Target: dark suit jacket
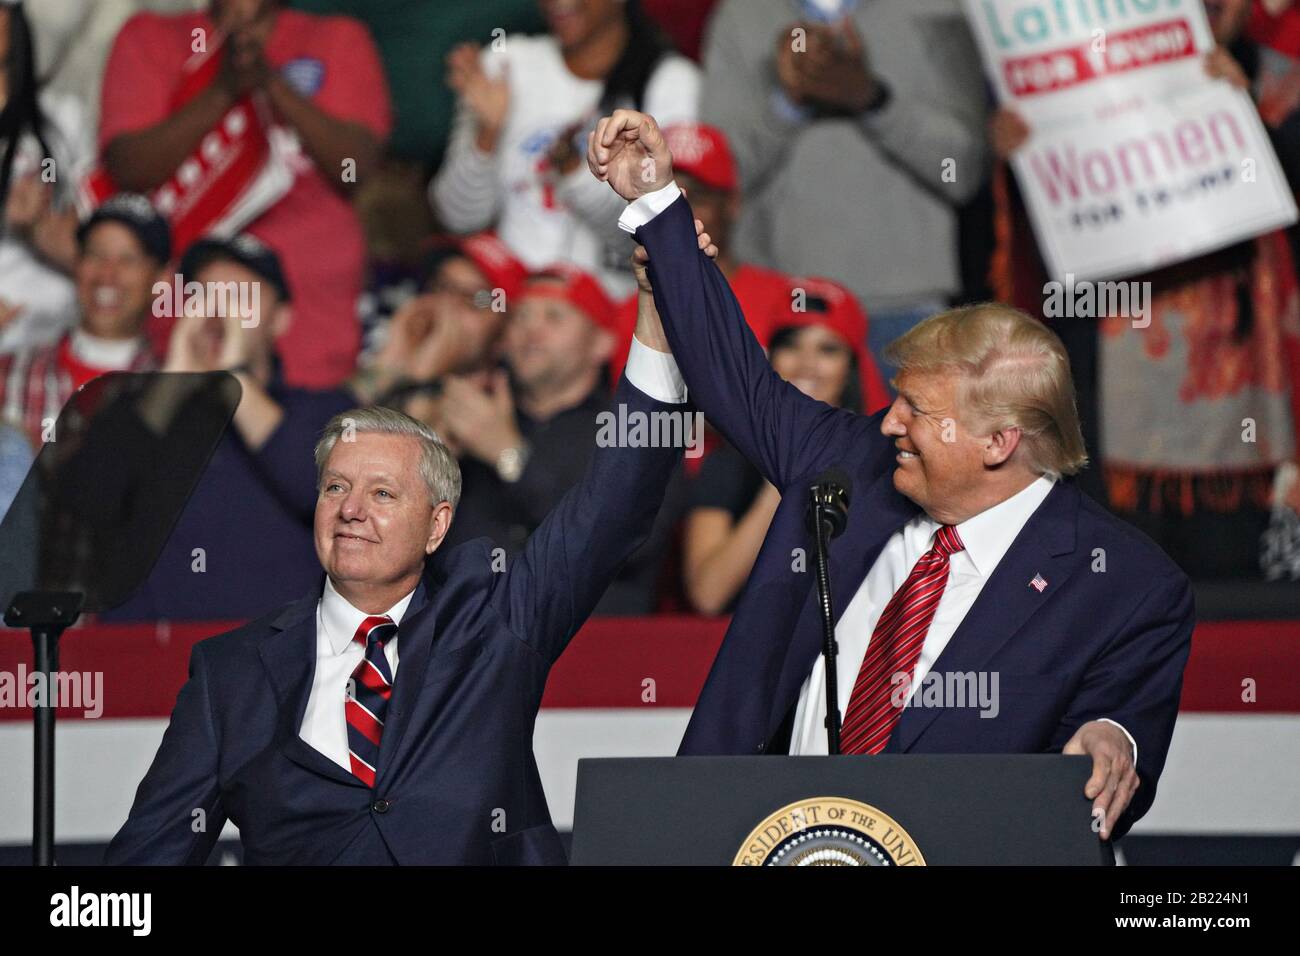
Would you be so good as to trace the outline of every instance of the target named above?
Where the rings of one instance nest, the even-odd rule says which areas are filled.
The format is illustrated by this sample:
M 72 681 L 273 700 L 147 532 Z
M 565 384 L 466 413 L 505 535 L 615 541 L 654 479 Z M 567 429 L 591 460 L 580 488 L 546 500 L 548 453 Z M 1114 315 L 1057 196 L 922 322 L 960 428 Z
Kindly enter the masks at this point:
M 138 790 L 128 820 L 108 848 L 109 864 L 201 864 L 228 818 L 238 825 L 247 863 L 344 864 L 565 863 L 563 849 L 549 814 L 533 753 L 534 723 L 550 668 L 588 615 L 618 567 L 648 533 L 681 449 L 598 447 L 584 476 L 529 539 L 523 551 L 502 571 L 492 541 L 482 538 L 434 554 L 399 627 L 401 656 L 373 790 L 298 737 L 313 679 L 317 647 L 315 612 L 321 589 L 241 628 L 194 645 L 189 672 L 156 758 Z M 682 409 L 657 403 L 623 380 L 615 397 L 632 412 Z
M 809 399 L 774 373 L 717 267 L 697 249 L 690 207 L 683 198 L 636 232 L 647 249 L 658 309 L 695 405 L 784 495 L 682 741 L 680 754 L 755 754 L 786 751 L 791 713 L 822 646 L 810 538 L 803 525 L 808 488 L 823 470 L 837 465 L 849 475 L 854 489 L 846 532 L 832 545 L 830 576 L 838 614 L 842 613 L 890 537 L 920 511 L 893 487 L 896 448 L 879 430 L 885 411 L 868 418 Z M 1113 824 L 1114 839 L 1150 808 L 1171 737 L 1195 619 L 1188 577 L 1147 537 L 1110 514 L 1066 480 L 1058 483 L 1015 539 L 933 668 L 933 673 L 995 671 L 999 674 L 1000 714 L 984 719 L 977 708 L 907 707 L 886 752 L 1058 753 L 1081 724 L 1104 716 L 1122 724 L 1137 741 L 1140 784 L 1127 812 Z M 1041 593 L 1028 583 L 1038 574 L 1049 583 Z

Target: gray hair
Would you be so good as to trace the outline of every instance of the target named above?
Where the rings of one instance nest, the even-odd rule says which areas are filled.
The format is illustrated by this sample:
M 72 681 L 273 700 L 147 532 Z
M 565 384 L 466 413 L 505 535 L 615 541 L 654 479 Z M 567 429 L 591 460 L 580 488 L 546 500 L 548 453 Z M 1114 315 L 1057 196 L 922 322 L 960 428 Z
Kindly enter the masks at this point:
M 421 448 L 419 467 L 433 507 L 446 500 L 455 511 L 461 495 L 462 481 L 459 466 L 455 458 L 430 427 L 403 412 L 380 406 L 352 409 L 336 415 L 327 423 L 315 448 L 315 459 L 318 491 L 320 486 L 325 465 L 337 441 L 347 435 L 367 433 L 407 436 L 419 441 Z

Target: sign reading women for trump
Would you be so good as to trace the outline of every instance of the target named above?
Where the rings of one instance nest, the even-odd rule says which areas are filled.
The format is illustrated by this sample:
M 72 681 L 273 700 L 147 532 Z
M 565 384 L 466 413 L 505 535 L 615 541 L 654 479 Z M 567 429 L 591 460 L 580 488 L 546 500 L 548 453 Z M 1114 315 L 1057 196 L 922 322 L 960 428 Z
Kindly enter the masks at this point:
M 1030 137 L 1012 159 L 1049 272 L 1060 281 L 1068 274 L 1088 281 L 1130 275 L 1184 260 L 1296 222 L 1296 206 L 1249 94 L 1205 74 L 1205 56 L 1215 46 L 1201 0 L 963 0 L 1000 102 L 1017 110 L 1029 124 Z

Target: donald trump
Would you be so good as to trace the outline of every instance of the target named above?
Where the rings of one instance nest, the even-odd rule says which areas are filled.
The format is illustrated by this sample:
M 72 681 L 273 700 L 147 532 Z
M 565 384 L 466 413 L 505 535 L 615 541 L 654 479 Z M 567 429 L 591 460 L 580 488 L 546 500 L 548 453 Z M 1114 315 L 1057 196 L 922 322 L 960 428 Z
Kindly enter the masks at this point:
M 803 518 L 808 486 L 830 466 L 849 474 L 854 491 L 845 531 L 832 548 L 830 575 L 835 585 L 843 753 L 1059 753 L 1088 755 L 1094 769 L 1083 790 L 1102 838 L 1118 838 L 1150 807 L 1172 734 L 1194 621 L 1190 581 L 1155 544 L 1084 495 L 1070 478 L 1086 463 L 1067 357 L 1059 339 L 1034 318 L 998 303 L 955 309 L 924 321 L 891 345 L 898 395 L 892 405 L 869 418 L 810 399 L 774 373 L 717 266 L 696 250 L 689 206 L 673 180 L 672 157 L 652 116 L 621 109 L 600 121 L 589 140 L 588 166 L 629 203 L 618 224 L 638 240 L 671 352 L 654 354 L 664 380 L 683 380 L 705 415 L 784 495 L 680 746 L 680 754 L 826 753 L 824 677 L 814 578 L 790 557 L 809 544 Z M 997 712 L 917 690 L 924 684 L 952 687 L 969 675 L 997 678 Z

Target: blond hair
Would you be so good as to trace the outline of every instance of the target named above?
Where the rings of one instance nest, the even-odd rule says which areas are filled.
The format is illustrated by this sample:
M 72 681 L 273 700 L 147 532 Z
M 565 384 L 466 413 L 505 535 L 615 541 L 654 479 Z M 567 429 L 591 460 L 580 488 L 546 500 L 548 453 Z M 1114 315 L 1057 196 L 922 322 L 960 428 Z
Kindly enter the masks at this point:
M 885 348 L 885 358 L 901 370 L 958 372 L 957 402 L 968 427 L 983 435 L 1012 426 L 1021 430 L 1025 461 L 1035 472 L 1053 477 L 1075 474 L 1089 462 L 1080 427 L 1068 356 L 1060 339 L 1045 324 L 1020 310 L 1000 303 L 983 303 L 951 309 L 924 320 Z

